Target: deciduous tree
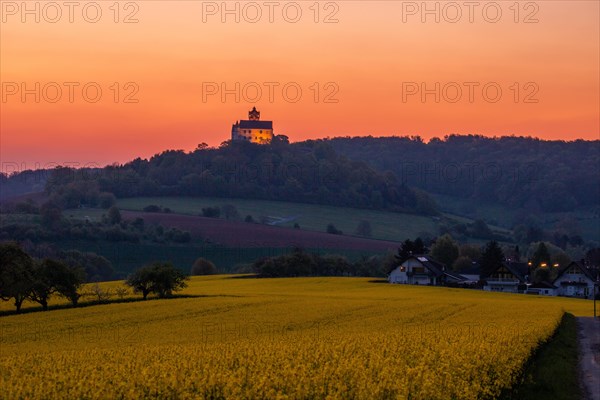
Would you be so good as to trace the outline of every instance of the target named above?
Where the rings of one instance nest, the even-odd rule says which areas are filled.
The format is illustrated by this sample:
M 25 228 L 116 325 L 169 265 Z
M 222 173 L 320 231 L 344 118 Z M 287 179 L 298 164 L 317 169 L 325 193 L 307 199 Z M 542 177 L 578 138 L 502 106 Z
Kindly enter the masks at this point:
M 459 248 L 457 243 L 453 239 L 450 235 L 446 234 L 437 239 L 433 245 L 432 245 L 430 253 L 433 258 L 446 265 L 450 268 L 459 255 Z
M 17 313 L 20 312 L 23 301 L 27 298 L 33 283 L 33 259 L 26 253 L 15 243 L 4 243 L 0 245 L 0 298 L 7 301 L 13 298 Z
M 56 262 L 45 258 L 44 260 L 34 263 L 34 266 L 32 276 L 33 278 L 31 288 L 28 294 L 29 299 L 40 304 L 45 312 L 48 310 L 48 302 L 52 294 L 56 292 L 56 284 L 54 280 L 53 273 L 54 273 L 53 269 L 55 266 Z
M 217 269 L 214 263 L 204 258 L 198 257 L 192 266 L 191 271 L 191 275 L 209 275 L 217 273 Z
M 402 263 L 410 257 L 414 255 L 427 253 L 428 249 L 426 248 L 424 243 L 420 237 L 419 237 L 413 241 L 407 238 L 401 245 L 398 250 L 398 253 L 395 257 L 397 263 L 400 264 Z
M 77 306 L 78 301 L 81 296 L 80 289 L 85 280 L 85 271 L 82 266 L 76 265 L 70 266 L 64 262 L 56 260 L 48 260 L 46 261 L 51 268 L 50 274 L 57 293 L 69 300 L 73 306 Z
M 361 220 L 358 225 L 356 229 L 356 234 L 360 236 L 369 237 L 373 236 L 372 235 L 372 230 L 370 222 L 366 220 Z
M 147 299 L 148 294 L 153 293 L 157 294 L 161 298 L 170 297 L 173 291 L 181 290 L 187 286 L 186 281 L 188 278 L 182 271 L 176 268 L 170 263 L 164 263 L 158 262 L 139 269 L 129 276 L 126 282 L 127 285 L 131 286 L 136 293 L 142 293 L 143 299 Z

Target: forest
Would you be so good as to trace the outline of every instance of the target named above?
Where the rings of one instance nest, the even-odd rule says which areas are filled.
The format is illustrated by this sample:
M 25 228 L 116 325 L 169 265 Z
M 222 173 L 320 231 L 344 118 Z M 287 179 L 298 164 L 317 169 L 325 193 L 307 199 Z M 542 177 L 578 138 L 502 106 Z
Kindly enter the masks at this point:
M 74 169 L 62 167 L 53 170 L 47 180 L 45 190 L 50 199 L 63 208 L 75 208 L 81 206 L 95 206 L 109 194 L 122 198 L 144 196 L 206 196 L 259 199 L 355 207 L 433 215 L 437 213 L 436 205 L 427 194 L 402 184 L 393 173 L 380 172 L 362 161 L 354 161 L 335 152 L 329 144 L 313 142 L 296 144 L 280 143 L 264 146 L 249 143 L 227 142 L 216 149 L 202 145 L 192 152 L 170 150 L 156 155 L 148 160 L 136 159 L 123 165 L 114 165 L 99 169 Z
M 508 137 L 492 138 L 475 135 L 450 135 L 441 139 L 435 138 L 426 143 L 421 137 L 358 137 L 335 138 L 322 141 L 329 144 L 340 154 L 357 161 L 363 161 L 381 171 L 392 171 L 401 183 L 429 192 L 500 204 L 533 212 L 550 212 L 571 211 L 579 207 L 597 206 L 600 202 L 600 141 L 550 141 L 527 137 Z
M 600 141 L 550 141 L 527 137 L 509 137 L 491 138 L 474 135 L 452 135 L 425 141 L 419 137 L 352 137 L 312 140 L 294 143 L 278 140 L 268 146 L 226 142 L 214 148 L 201 143 L 195 151 L 167 150 L 146 160 L 139 158 L 125 164 L 93 169 L 73 169 L 60 167 L 50 170 L 0 173 L 0 199 L 45 189 L 64 208 L 98 204 L 102 193 L 111 193 L 120 198 L 143 196 L 207 196 L 249 198 L 378 209 L 436 215 L 440 209 L 427 193 L 453 196 L 460 199 L 498 204 L 528 213 L 572 211 L 581 208 L 595 208 L 600 202 Z

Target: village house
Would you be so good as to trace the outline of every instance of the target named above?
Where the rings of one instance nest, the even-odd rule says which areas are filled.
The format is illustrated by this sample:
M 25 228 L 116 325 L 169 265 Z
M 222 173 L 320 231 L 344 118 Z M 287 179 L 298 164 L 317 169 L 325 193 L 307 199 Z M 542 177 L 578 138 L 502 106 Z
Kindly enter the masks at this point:
M 480 280 L 481 269 L 480 265 L 476 262 L 472 262 L 471 267 L 464 269 L 460 270 L 459 274 L 467 280 L 463 283 L 466 285 L 475 286 L 479 284 Z
M 514 293 L 519 293 L 524 291 L 524 286 L 528 281 L 529 270 L 527 264 L 514 262 L 504 262 L 486 276 L 482 276 L 482 279 L 485 283 L 483 289 L 486 291 L 494 291 Z
M 578 297 L 588 299 L 592 299 L 594 295 L 594 284 L 598 284 L 598 271 L 590 269 L 585 266 L 582 263 L 573 262 L 560 269 L 556 278 L 553 282 L 553 285 L 557 287 L 557 293 L 559 296 Z
M 466 281 L 464 277 L 452 271 L 448 271 L 445 265 L 425 255 L 416 255 L 410 257 L 389 273 L 388 280 L 391 283 L 399 284 L 428 285 L 439 286 L 451 283 L 460 283 Z
M 479 265 L 474 264 L 472 268 L 462 270 L 460 274 L 450 270 L 443 264 L 426 255 L 414 255 L 407 259 L 391 271 L 388 276 L 388 282 L 394 284 L 442 286 L 476 287 L 483 283 L 483 290 L 488 291 L 511 293 L 521 293 L 545 296 L 563 296 L 593 299 L 594 293 L 594 285 L 600 285 L 600 270 L 585 267 L 582 263 L 573 262 L 559 270 L 557 278 L 552 282 L 547 281 L 530 283 L 530 268 L 527 263 L 506 261 L 486 275 L 476 275 L 480 269 Z M 600 295 L 600 289 L 596 290 Z

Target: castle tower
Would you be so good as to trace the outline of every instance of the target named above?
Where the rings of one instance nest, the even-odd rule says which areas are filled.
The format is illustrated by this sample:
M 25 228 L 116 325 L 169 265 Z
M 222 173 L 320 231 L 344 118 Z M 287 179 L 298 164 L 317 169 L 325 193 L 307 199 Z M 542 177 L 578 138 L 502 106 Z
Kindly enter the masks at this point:
M 266 144 L 271 143 L 274 135 L 273 132 L 273 125 L 272 121 L 260 121 L 260 112 L 256 110 L 256 107 L 252 107 L 254 108 L 248 112 L 248 120 L 241 120 L 232 125 L 232 132 L 231 136 L 233 141 L 245 141 L 258 144 Z
M 260 119 L 260 112 L 256 110 L 256 107 L 252 107 L 254 108 L 248 113 L 248 120 L 253 121 L 259 121 Z

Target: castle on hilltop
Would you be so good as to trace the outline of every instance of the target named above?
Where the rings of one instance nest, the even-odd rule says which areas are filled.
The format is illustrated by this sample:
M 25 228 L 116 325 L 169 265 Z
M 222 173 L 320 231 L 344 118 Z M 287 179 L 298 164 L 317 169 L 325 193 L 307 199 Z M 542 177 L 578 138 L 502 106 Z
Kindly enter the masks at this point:
M 231 137 L 232 141 L 245 141 L 258 144 L 270 144 L 273 138 L 273 125 L 272 121 L 260 121 L 260 112 L 256 110 L 256 107 L 254 107 L 248 114 L 248 120 L 241 120 L 232 125 Z

